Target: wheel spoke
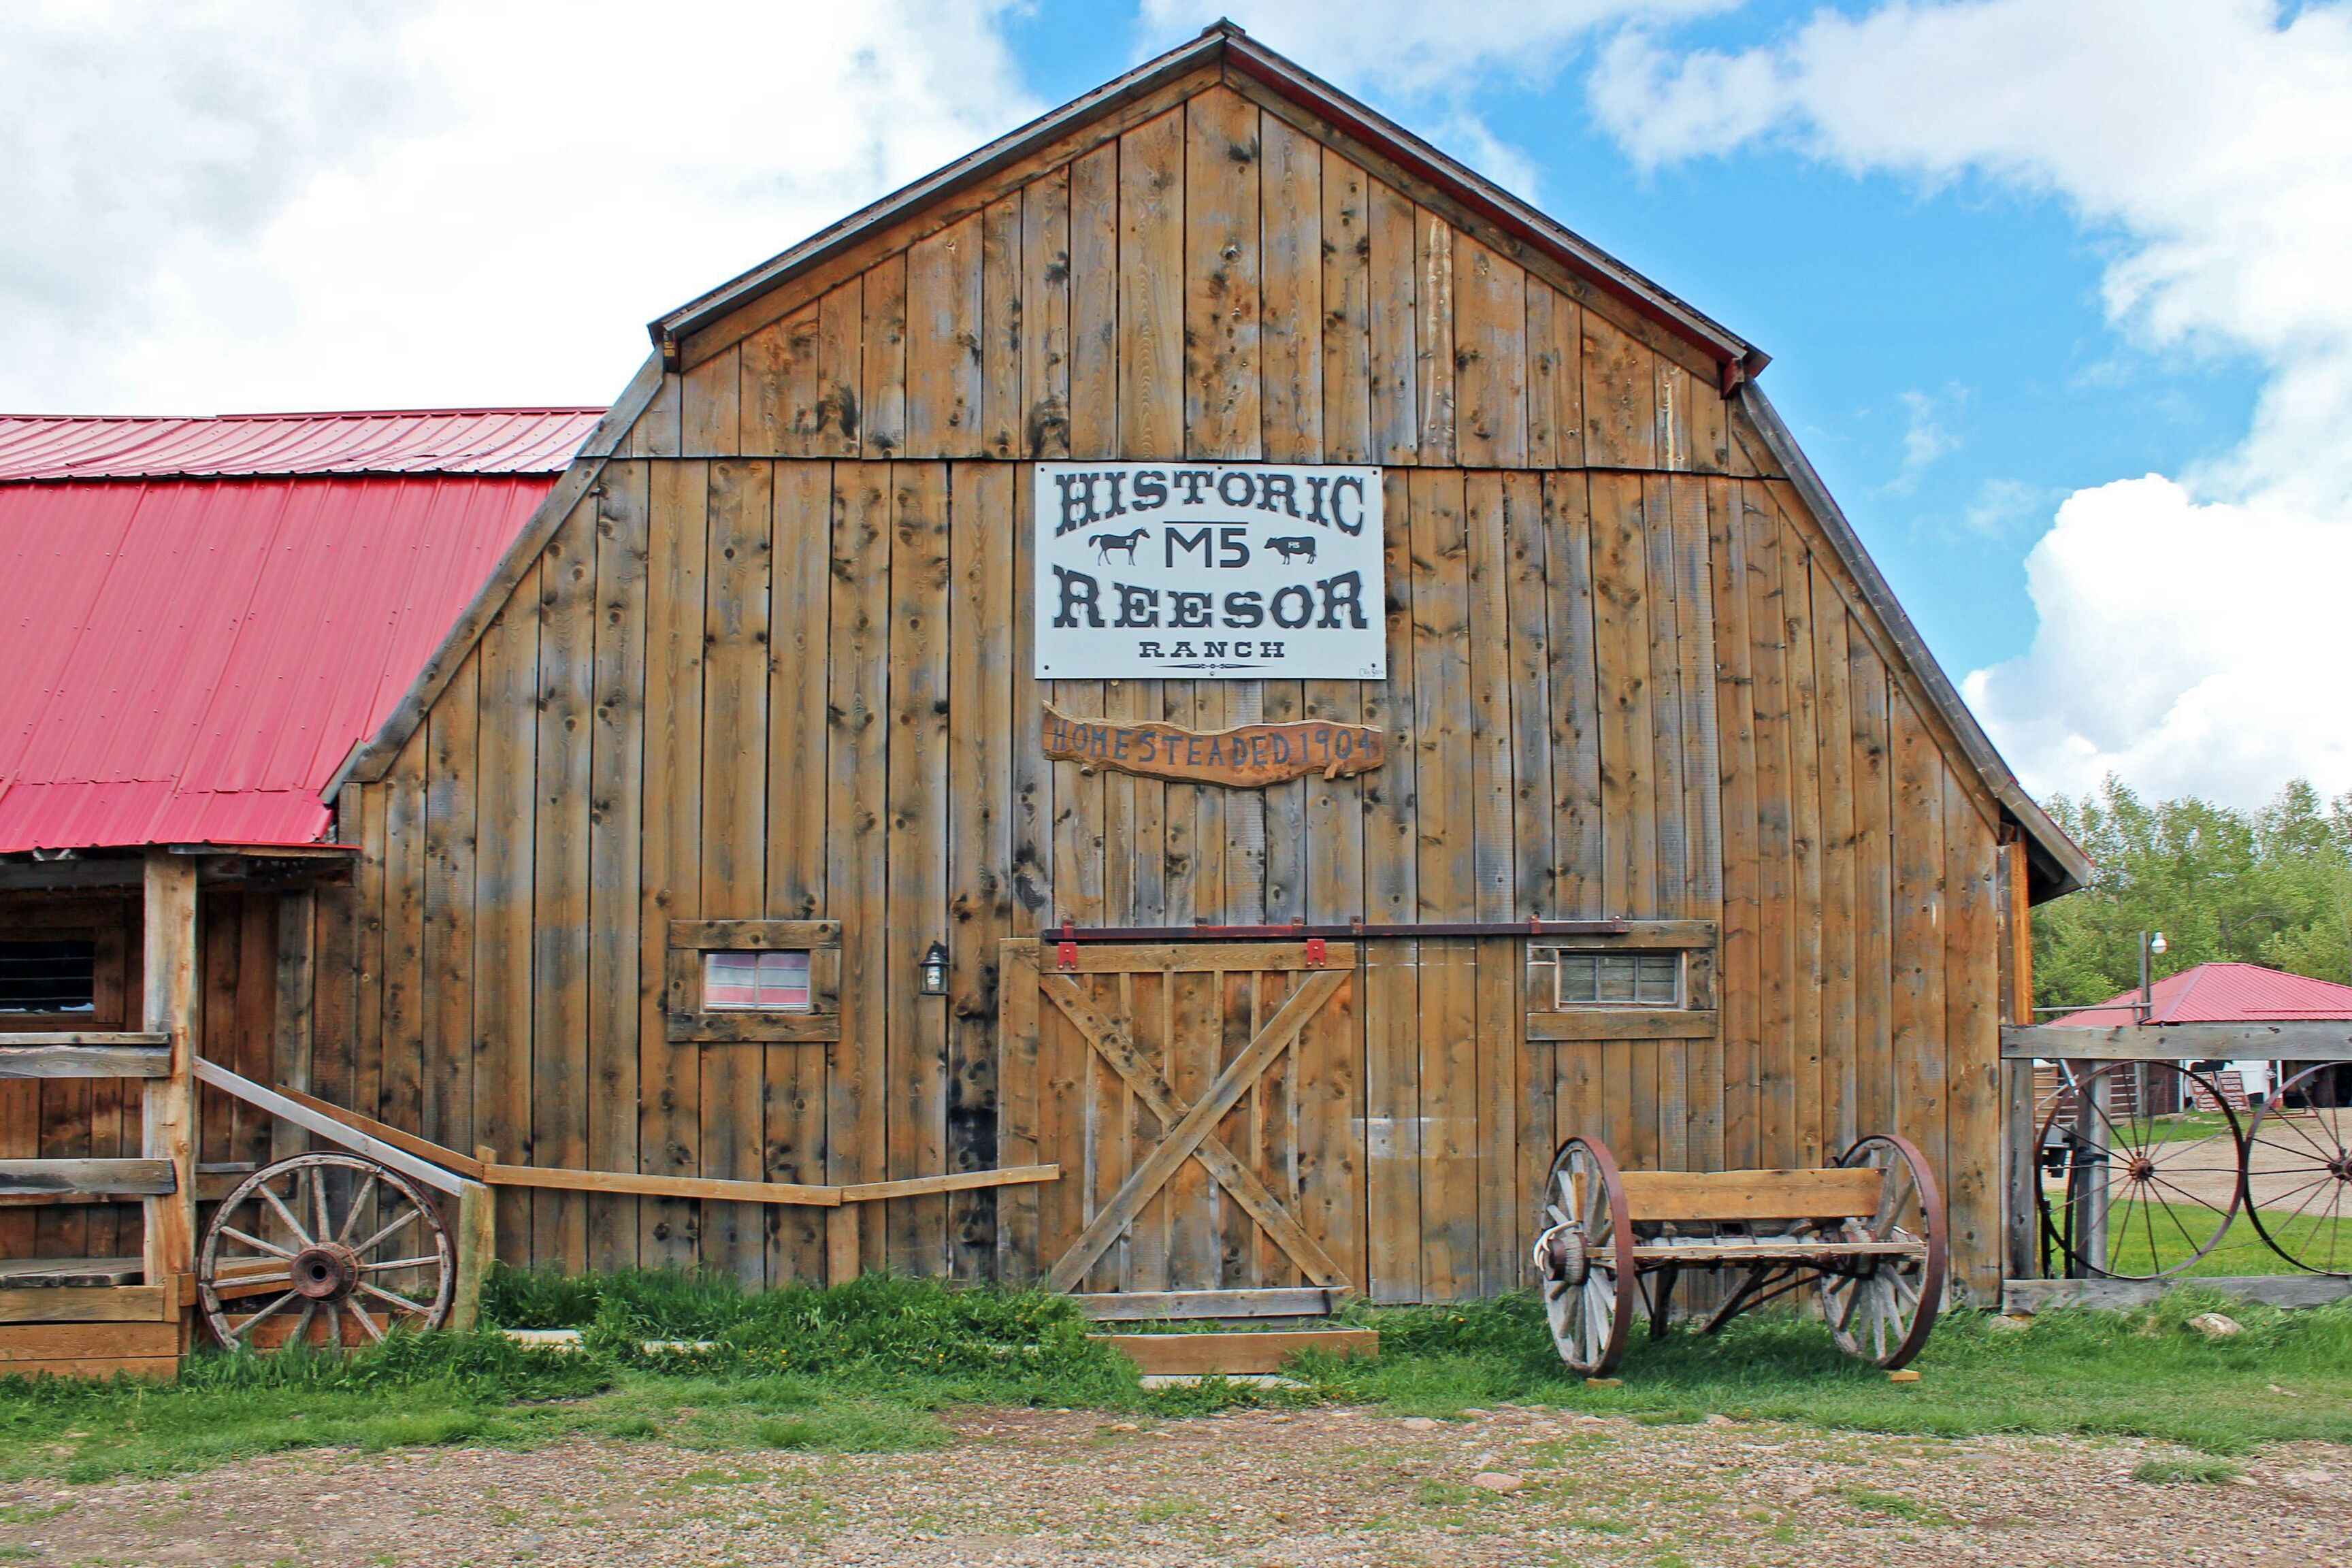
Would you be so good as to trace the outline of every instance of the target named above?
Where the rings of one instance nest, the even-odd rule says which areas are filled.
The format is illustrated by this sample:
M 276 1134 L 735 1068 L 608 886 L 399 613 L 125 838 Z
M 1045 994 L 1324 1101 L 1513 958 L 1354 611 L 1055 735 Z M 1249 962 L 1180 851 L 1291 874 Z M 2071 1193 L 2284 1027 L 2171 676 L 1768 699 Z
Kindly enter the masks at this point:
M 376 1297 L 399 1310 L 420 1315 L 430 1312 L 433 1303 L 429 1300 L 422 1302 L 389 1292 L 366 1280 L 356 1281 L 356 1288 Z M 355 1311 L 361 1310 L 355 1301 L 353 1307 Z
M 362 1267 L 365 1272 L 383 1272 L 406 1268 L 417 1268 L 438 1263 L 441 1259 L 437 1254 L 429 1254 L 365 1264 Z
M 258 1193 L 277 1213 L 296 1237 L 300 1247 L 307 1247 L 314 1244 L 313 1239 L 288 1206 L 265 1182 L 257 1187 Z M 297 1195 L 299 1200 L 299 1189 L 298 1177 Z
M 289 1332 L 286 1345 L 307 1342 L 310 1329 L 315 1320 L 318 1303 L 314 1300 L 306 1300 L 294 1329 Z
M 411 1204 L 401 1215 L 351 1250 L 363 1256 L 403 1227 L 412 1223 L 421 1216 L 422 1211 Z
M 223 1224 L 219 1227 L 220 1234 L 233 1238 L 273 1258 L 289 1262 L 294 1258 L 296 1253 L 282 1248 L 228 1225 Z M 238 1258 L 226 1261 L 244 1261 Z
M 347 1307 L 364 1331 L 374 1342 L 381 1343 L 384 1335 L 376 1326 L 365 1309 L 356 1299 L 347 1297 L 342 1304 Z
M 336 1238 L 339 1243 L 348 1244 L 350 1236 L 356 1225 L 368 1199 L 379 1184 L 379 1176 L 372 1170 L 353 1196 L 342 1225 L 337 1232 Z M 354 1250 L 365 1251 L 364 1247 Z
M 304 1175 L 312 1196 L 319 1237 L 327 1238 L 336 1232 L 330 1215 L 324 1170 L 317 1165 L 305 1168 Z
M 242 1340 L 247 1332 L 257 1323 L 297 1298 L 299 1292 L 289 1289 L 234 1328 L 229 1337 L 233 1341 Z

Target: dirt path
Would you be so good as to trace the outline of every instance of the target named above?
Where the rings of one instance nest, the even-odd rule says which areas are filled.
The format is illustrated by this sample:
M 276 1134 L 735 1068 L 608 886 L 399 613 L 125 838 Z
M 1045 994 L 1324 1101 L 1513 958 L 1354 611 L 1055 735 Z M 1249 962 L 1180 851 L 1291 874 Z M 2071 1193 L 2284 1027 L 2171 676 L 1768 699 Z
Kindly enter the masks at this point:
M 840 1458 L 766 1451 L 697 1454 L 658 1442 L 566 1444 L 521 1454 L 479 1449 L 296 1455 L 168 1481 L 67 1489 L 53 1482 L 0 1487 L 0 1560 L 37 1564 L 503 1565 L 919 1563 L 924 1564 L 1336 1565 L 1592 1563 L 1688 1568 L 1737 1564 L 2161 1564 L 2299 1565 L 2341 1558 L 2352 1544 L 2352 1449 L 2309 1444 L 2272 1450 L 2234 1484 L 2152 1486 L 2127 1479 L 2143 1461 L 2189 1457 L 2158 1446 L 1998 1438 L 1954 1442 L 1874 1437 L 1759 1424 L 1664 1426 L 1509 1408 L 1454 1424 L 1328 1410 L 1292 1415 L 1250 1412 L 1137 1426 L 1085 1414 L 981 1413 L 965 1418 L 951 1449 Z

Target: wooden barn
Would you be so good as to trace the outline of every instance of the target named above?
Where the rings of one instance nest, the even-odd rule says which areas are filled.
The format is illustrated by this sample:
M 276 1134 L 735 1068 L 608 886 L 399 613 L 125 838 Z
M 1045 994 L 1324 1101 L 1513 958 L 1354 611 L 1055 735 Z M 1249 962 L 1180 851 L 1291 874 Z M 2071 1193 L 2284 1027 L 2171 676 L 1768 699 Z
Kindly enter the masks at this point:
M 1766 398 L 1754 346 L 1382 117 L 1224 25 L 824 231 L 652 324 L 655 352 L 324 796 L 352 868 L 277 921 L 265 1060 L 279 1082 L 492 1185 L 499 1255 L 570 1268 L 697 1263 L 773 1285 L 865 1269 L 1050 1281 L 1111 1313 L 1306 1310 L 1344 1290 L 1393 1302 L 1474 1298 L 1522 1285 L 1540 1177 L 1563 1134 L 1598 1131 L 1630 1168 L 1820 1165 L 1864 1132 L 1899 1130 L 1927 1152 L 1949 1200 L 1955 1285 L 1990 1300 L 2032 1219 L 2004 1190 L 2001 1024 L 2030 1021 L 2025 909 L 2075 885 L 2085 866 L 1996 756 Z

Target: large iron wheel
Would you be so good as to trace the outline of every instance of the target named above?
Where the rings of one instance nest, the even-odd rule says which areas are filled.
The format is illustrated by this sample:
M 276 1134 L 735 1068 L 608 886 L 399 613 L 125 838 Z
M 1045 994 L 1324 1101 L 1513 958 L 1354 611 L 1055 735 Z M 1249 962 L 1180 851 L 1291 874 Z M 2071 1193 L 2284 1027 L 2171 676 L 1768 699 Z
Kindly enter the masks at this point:
M 1605 1376 L 1621 1361 L 1629 1342 L 1636 1308 L 1637 1279 L 1632 1224 L 1618 1165 L 1603 1142 L 1574 1136 L 1559 1146 L 1546 1180 L 1533 1258 L 1555 1346 L 1565 1364 L 1585 1376 Z
M 2169 1062 L 2110 1062 L 2047 1100 L 2037 1134 L 2044 1167 L 2036 1192 L 2045 1235 L 2069 1263 L 2083 1273 L 2120 1279 L 2152 1279 L 2182 1273 L 2210 1254 L 2228 1231 L 2241 1202 L 2245 1152 L 2240 1123 L 2213 1079 Z M 2170 1119 L 2178 1111 L 2220 1115 L 2222 1126 L 2200 1137 Z
M 1834 1238 L 1854 1243 L 1903 1244 L 1916 1250 L 1849 1257 L 1819 1276 L 1824 1316 L 1840 1350 L 1891 1370 L 1906 1365 L 1926 1346 L 1943 1300 L 1947 1266 L 1946 1214 L 1933 1173 L 1921 1152 L 1906 1139 L 1889 1134 L 1864 1138 L 1839 1158 L 1838 1165 L 1882 1170 L 1882 1194 L 1876 1212 L 1867 1216 L 1850 1216 Z
M 315 1152 L 278 1162 L 251 1174 L 221 1204 L 206 1232 L 197 1262 L 199 1304 L 213 1334 L 224 1346 L 272 1350 L 298 1342 L 331 1347 L 382 1342 L 390 1327 L 438 1328 L 449 1318 L 455 1286 L 455 1249 L 447 1229 L 435 1206 L 405 1178 L 368 1160 L 342 1153 Z
M 2352 1147 L 2347 1147 L 2347 1131 L 2352 1131 L 2352 1111 L 2344 1107 L 2339 1064 L 2323 1064 L 2305 1070 L 2281 1087 L 2254 1115 L 2245 1141 L 2244 1202 L 2256 1229 L 2272 1249 L 2297 1267 L 2315 1273 L 2339 1276 L 2352 1274 L 2352 1241 L 2342 1238 L 2344 1225 L 2352 1219 Z

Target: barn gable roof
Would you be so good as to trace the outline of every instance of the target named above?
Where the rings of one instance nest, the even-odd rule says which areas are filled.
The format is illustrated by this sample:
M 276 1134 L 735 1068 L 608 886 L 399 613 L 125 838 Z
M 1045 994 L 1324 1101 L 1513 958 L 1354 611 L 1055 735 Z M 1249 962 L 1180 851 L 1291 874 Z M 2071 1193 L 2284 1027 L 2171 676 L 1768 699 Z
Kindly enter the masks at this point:
M 1769 363 L 1763 352 L 1556 221 L 1370 108 L 1250 38 L 1235 23 L 1219 20 L 1193 39 L 814 234 L 799 244 L 649 323 L 648 332 L 666 364 L 676 367 L 689 338 L 908 217 L 1034 158 L 1067 135 L 1188 76 L 1221 67 L 1241 84 L 1255 85 L 1304 111 L 1329 136 L 1345 135 L 1374 156 L 1435 185 L 1500 238 L 1534 248 L 1628 310 L 1694 346 L 1717 366 L 1718 385 L 1726 392 Z
M 1194 39 L 877 202 L 649 324 L 656 350 L 581 449 L 580 456 L 373 740 L 355 752 L 327 794 L 347 777 L 371 782 L 383 776 L 490 620 L 659 393 L 666 375 L 744 333 L 743 320 L 776 314 L 772 297 L 787 301 L 936 209 L 971 201 L 974 190 L 1019 175 L 1090 125 L 1159 109 L 1148 101 L 1199 77 L 1274 96 L 1322 137 L 1434 191 L 1458 214 L 1527 260 L 1541 260 L 1587 298 L 1598 298 L 1692 363 L 1714 365 L 1718 387 L 1746 413 L 1894 644 L 1965 763 L 2027 840 L 2032 896 L 2044 900 L 2083 885 L 2090 864 L 2021 785 L 1926 646 L 1826 488 L 1753 380 L 1769 356 L 1669 292 L 1389 120 L 1249 38 L 1231 23 L 1218 23 Z
M 320 788 L 353 744 L 376 730 L 449 625 L 530 519 L 597 411 L 528 409 L 149 419 L 0 416 L 0 558 L 16 589 L 0 631 L 0 853 L 174 843 L 280 847 L 317 843 L 331 823 Z

